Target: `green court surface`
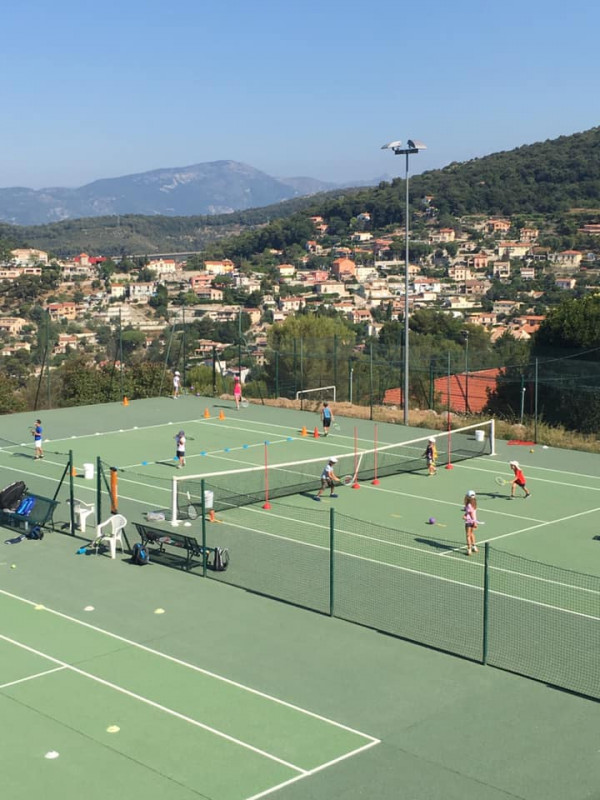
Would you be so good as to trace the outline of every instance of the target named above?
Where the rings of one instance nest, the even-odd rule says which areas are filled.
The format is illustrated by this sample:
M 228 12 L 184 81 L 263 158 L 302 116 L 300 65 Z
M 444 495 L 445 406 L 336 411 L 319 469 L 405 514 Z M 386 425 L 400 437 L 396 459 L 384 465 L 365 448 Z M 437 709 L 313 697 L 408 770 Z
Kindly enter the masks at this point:
M 101 797 L 238 798 L 350 798 L 589 800 L 599 796 L 598 702 L 545 685 L 569 686 L 570 674 L 580 672 L 581 692 L 594 698 L 600 673 L 597 647 L 600 616 L 598 523 L 600 476 L 598 456 L 496 443 L 496 453 L 462 461 L 428 479 L 424 469 L 339 489 L 337 498 L 314 502 L 314 491 L 219 512 L 215 523 L 204 523 L 208 543 L 230 548 L 231 568 L 208 579 L 161 566 L 159 557 L 143 568 L 129 564 L 129 556 L 77 555 L 84 537 L 50 533 L 41 541 L 4 545 L 0 563 L 0 703 L 6 733 L 0 759 L 7 797 L 28 798 L 42 791 L 49 798 Z M 72 449 L 77 470 L 75 497 L 96 502 L 96 481 L 84 477 L 84 463 L 118 467 L 120 512 L 128 518 L 127 540 L 137 540 L 131 523 L 144 521 L 147 510 L 171 509 L 172 477 L 316 458 L 320 469 L 329 456 L 372 448 L 427 435 L 427 431 L 346 419 L 328 438 L 299 435 L 304 425 L 311 434 L 319 419 L 313 414 L 253 405 L 239 412 L 227 401 L 188 397 L 44 412 L 45 459 L 33 462 L 29 414 L 0 419 L 2 483 L 23 479 L 34 492 L 52 497 Z M 480 553 L 466 557 L 461 504 L 468 488 L 478 493 Z M 518 458 L 533 497 L 511 499 L 493 478 L 510 476 L 507 462 Z M 521 673 L 539 659 L 540 681 L 480 665 L 482 615 L 489 615 L 488 663 Z M 175 470 L 174 435 L 183 428 L 188 438 L 186 469 Z M 55 517 L 58 529 L 70 521 L 66 480 Z M 177 529 L 202 539 L 202 520 L 181 520 Z M 484 574 L 490 582 L 488 608 L 482 606 Z M 546 667 L 550 651 L 560 654 L 559 664 Z M 110 501 L 104 492 L 102 519 L 109 515 Z M 484 541 L 488 541 L 489 570 L 484 571 Z M 157 527 L 173 531 L 168 515 Z

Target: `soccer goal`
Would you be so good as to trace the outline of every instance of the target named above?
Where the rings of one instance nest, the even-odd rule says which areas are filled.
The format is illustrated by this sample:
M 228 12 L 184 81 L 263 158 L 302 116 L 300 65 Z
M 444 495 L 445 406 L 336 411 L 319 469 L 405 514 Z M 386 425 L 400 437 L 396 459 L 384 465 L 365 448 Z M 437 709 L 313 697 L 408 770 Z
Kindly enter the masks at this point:
M 300 399 L 301 405 L 301 409 L 303 408 L 304 400 L 311 400 L 317 402 L 336 402 L 336 385 L 328 386 L 303 390 L 296 392 L 296 400 Z

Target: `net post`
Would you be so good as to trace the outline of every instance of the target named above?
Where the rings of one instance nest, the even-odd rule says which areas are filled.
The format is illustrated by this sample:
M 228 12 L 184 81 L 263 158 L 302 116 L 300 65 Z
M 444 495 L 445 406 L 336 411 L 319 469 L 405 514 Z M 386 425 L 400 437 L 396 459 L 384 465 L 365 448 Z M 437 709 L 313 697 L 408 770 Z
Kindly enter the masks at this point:
M 74 467 L 73 450 L 69 450 L 69 459 L 68 463 L 69 479 L 69 490 L 70 512 L 70 529 L 71 535 L 75 535 L 75 515 L 74 478 Z
M 452 463 L 451 449 L 452 439 L 452 429 L 450 415 L 450 411 L 448 411 L 447 430 L 448 435 L 447 438 L 447 463 L 444 469 L 451 470 L 455 467 Z
M 488 627 L 489 605 L 489 561 L 490 543 L 485 541 L 484 548 L 484 574 L 483 597 L 483 619 L 482 642 L 482 665 L 487 665 L 488 653 Z
M 333 618 L 334 614 L 334 557 L 335 549 L 334 545 L 335 535 L 335 511 L 333 507 L 330 510 L 330 526 L 329 559 L 329 616 Z
M 379 485 L 380 483 L 377 473 L 378 465 L 378 427 L 376 423 L 374 426 L 374 478 L 372 481 L 372 485 Z
M 207 560 L 206 537 L 206 512 L 205 489 L 205 482 L 203 478 L 201 481 L 201 526 L 202 542 L 203 564 L 202 574 L 205 578 L 207 574 Z
M 490 443 L 491 449 L 490 455 L 493 456 L 497 455 L 495 448 L 495 442 L 496 438 L 495 433 L 495 420 L 493 417 L 490 422 L 490 439 L 491 439 Z
M 268 467 L 268 446 L 265 441 L 264 448 L 264 475 L 265 497 L 265 501 L 262 508 L 266 510 L 271 510 L 271 505 L 269 501 L 269 490 Z
M 354 478 L 351 489 L 359 489 L 360 485 L 358 479 L 358 470 L 359 466 L 358 459 L 358 441 L 357 426 L 354 426 Z
M 177 477 L 172 477 L 172 487 L 171 510 L 171 525 L 175 526 L 179 525 L 177 516 L 178 506 L 177 500 L 178 488 L 178 484 Z
M 110 489 L 111 509 L 111 513 L 114 514 L 118 513 L 118 472 L 117 468 L 113 466 L 114 467 L 110 467 Z
M 102 472 L 101 459 L 98 455 L 96 461 L 96 497 L 97 519 L 99 525 L 102 521 Z

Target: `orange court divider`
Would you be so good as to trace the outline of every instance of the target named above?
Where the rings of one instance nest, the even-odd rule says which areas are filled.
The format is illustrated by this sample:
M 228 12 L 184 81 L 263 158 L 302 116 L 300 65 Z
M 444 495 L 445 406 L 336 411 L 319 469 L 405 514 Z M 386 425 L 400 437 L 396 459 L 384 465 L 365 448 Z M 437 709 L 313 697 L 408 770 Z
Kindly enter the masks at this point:
M 204 418 L 206 419 L 210 418 L 210 413 L 208 408 L 205 408 L 204 414 Z
M 315 438 L 319 438 L 319 432 L 317 427 L 315 426 L 313 434 L 314 439 Z

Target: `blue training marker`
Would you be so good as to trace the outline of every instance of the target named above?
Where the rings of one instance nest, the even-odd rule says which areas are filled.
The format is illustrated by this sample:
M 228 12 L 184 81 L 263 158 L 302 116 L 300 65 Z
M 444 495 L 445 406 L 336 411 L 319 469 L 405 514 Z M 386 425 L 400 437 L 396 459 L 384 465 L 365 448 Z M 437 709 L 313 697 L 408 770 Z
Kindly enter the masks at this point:
M 206 456 L 207 454 L 207 452 L 206 451 L 202 451 L 201 454 L 201 456 Z
M 145 461 L 140 462 L 142 463 L 143 466 L 148 465 L 148 463 L 149 462 Z
M 243 447 L 243 449 L 248 449 L 249 445 L 248 444 L 244 444 Z
M 224 449 L 224 452 L 230 452 L 230 447 L 229 449 L 228 447 Z
M 293 437 L 289 436 L 291 437 L 287 437 L 287 441 L 292 441 L 293 439 Z
M 267 440 L 263 443 L 266 445 L 269 445 L 270 443 L 271 442 Z

